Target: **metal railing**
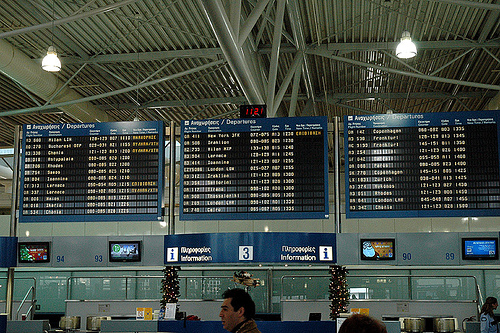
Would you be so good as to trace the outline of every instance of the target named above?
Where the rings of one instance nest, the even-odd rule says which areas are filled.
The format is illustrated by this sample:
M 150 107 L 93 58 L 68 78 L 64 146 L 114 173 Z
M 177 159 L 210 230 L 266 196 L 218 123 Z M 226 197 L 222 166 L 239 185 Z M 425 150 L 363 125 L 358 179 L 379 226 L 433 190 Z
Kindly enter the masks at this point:
M 30 294 L 32 295 L 31 300 L 31 304 L 26 313 L 27 319 L 29 315 L 29 317 L 32 321 L 34 315 L 34 311 L 36 303 L 36 288 L 32 285 L 28 290 L 22 301 L 21 301 L 19 306 L 16 312 L 16 317 L 15 315 L 16 320 L 19 320 L 19 313 L 26 302 L 27 299 Z
M 19 314 L 22 309 L 23 306 L 28 300 L 29 295 L 31 294 L 31 296 L 30 305 L 26 314 L 28 319 L 33 319 L 34 314 L 36 307 L 35 309 L 36 301 L 36 278 L 32 277 L 19 277 L 21 278 L 16 278 L 14 279 L 14 283 L 15 285 L 15 281 L 24 280 L 31 280 L 33 281 L 32 285 L 28 288 L 28 290 L 23 298 L 20 302 L 20 304 L 15 314 L 15 319 L 18 320 L 19 318 Z M 0 277 L 0 280 L 4 280 L 7 281 L 8 277 Z

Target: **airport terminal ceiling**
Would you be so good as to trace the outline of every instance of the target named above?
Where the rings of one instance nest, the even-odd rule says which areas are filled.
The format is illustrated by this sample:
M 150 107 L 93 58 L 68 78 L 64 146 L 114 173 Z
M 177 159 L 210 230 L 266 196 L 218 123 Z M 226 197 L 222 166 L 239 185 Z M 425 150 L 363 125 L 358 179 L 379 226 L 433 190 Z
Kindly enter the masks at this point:
M 267 104 L 269 116 L 283 117 L 302 116 L 327 116 L 330 122 L 335 117 L 359 114 L 473 111 L 500 108 L 500 4 L 495 0 L 468 1 L 448 0 L 248 0 L 232 1 L 210 0 L 177 1 L 133 0 L 4 0 L 0 5 L 0 147 L 13 147 L 15 125 L 37 123 L 157 120 L 179 123 L 187 119 L 237 118 L 240 104 Z M 409 59 L 398 59 L 395 51 L 404 31 L 408 31 L 418 50 L 417 56 Z M 59 72 L 45 72 L 40 66 L 49 46 L 54 46 L 63 65 Z

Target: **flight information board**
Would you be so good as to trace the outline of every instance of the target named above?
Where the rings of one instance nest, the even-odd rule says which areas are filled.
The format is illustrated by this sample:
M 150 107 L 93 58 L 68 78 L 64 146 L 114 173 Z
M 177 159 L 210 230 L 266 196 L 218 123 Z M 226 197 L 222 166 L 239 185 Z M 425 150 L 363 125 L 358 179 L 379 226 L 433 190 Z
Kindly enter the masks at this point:
M 180 220 L 236 219 L 328 218 L 327 117 L 299 117 L 295 118 L 199 120 L 183 121 L 181 128 L 181 179 Z
M 499 122 L 500 116 L 497 111 L 372 115 L 362 116 L 346 116 L 344 124 L 346 191 L 346 218 L 479 216 L 500 216 Z
M 164 177 L 163 167 L 164 153 L 164 122 L 147 121 L 142 122 L 87 123 L 69 124 L 35 124 L 23 126 L 21 172 L 20 210 L 19 222 L 64 222 L 160 220 L 162 215 L 161 209 Z

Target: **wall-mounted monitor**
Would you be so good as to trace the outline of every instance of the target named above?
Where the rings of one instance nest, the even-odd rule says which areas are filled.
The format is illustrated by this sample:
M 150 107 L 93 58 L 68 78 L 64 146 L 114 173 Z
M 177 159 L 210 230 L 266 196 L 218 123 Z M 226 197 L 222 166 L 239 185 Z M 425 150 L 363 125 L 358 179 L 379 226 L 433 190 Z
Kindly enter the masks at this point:
M 497 196 L 493 195 L 500 181 L 500 143 L 500 114 L 496 110 L 474 112 L 474 118 L 467 112 L 437 112 L 401 114 L 352 115 L 344 116 L 345 185 L 346 219 L 382 218 L 403 218 L 485 216 L 500 216 L 500 209 Z M 449 168 L 450 159 L 457 162 L 460 167 Z M 486 181 L 470 181 L 470 179 L 480 179 Z M 452 152 L 435 154 L 438 149 L 442 152 Z M 447 192 L 438 190 L 447 187 Z M 419 175 L 417 182 L 414 175 Z
M 498 259 L 498 238 L 480 237 L 475 238 L 462 238 L 462 260 L 494 260 Z
M 22 242 L 18 244 L 18 263 L 46 263 L 50 262 L 50 242 Z
M 196 220 L 325 219 L 329 219 L 328 180 L 328 123 L 326 117 L 274 117 L 258 119 L 238 119 L 234 121 L 225 119 L 214 119 L 209 121 L 187 120 L 182 122 L 181 127 L 180 197 L 179 220 Z
M 361 247 L 361 260 L 395 260 L 395 239 L 361 239 L 360 243 Z
M 141 261 L 141 241 L 109 241 L 109 262 L 137 262 Z

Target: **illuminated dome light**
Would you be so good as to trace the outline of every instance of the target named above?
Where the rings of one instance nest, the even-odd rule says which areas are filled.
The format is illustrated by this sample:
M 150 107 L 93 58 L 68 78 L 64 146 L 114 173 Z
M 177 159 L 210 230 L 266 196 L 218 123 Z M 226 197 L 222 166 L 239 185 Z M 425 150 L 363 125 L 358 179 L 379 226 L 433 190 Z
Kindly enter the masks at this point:
M 57 53 L 55 47 L 53 46 L 49 46 L 47 53 L 47 55 L 43 58 L 42 63 L 42 69 L 46 71 L 52 72 L 56 72 L 61 70 L 61 63 L 58 57 L 57 58 Z
M 402 35 L 401 41 L 398 45 L 396 49 L 396 56 L 399 58 L 406 59 L 414 57 L 417 53 L 417 49 L 415 45 L 411 40 L 411 37 L 409 32 L 408 31 L 404 31 Z

